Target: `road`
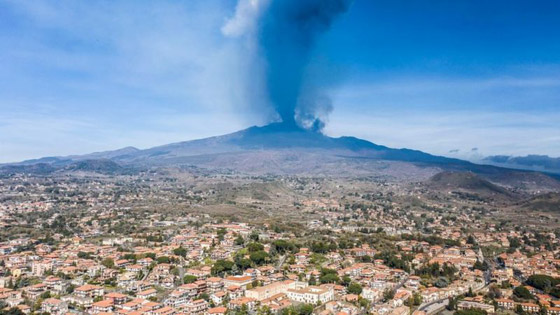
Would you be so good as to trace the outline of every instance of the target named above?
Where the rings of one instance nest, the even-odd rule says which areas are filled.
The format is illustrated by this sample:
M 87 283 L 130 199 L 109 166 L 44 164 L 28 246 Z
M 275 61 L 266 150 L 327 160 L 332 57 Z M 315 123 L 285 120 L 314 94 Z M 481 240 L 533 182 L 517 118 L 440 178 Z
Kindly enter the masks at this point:
M 280 270 L 280 269 L 285 261 L 287 256 L 285 255 L 284 255 L 280 257 L 276 265 L 275 264 L 275 268 L 276 270 Z

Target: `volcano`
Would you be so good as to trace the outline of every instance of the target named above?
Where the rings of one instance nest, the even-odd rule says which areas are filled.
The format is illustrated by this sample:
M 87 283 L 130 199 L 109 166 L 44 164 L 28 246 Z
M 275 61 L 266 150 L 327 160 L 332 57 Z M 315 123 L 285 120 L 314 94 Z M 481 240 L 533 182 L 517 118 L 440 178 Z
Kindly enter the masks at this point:
M 413 181 L 425 180 L 442 171 L 450 171 L 471 172 L 491 181 L 514 186 L 529 183 L 537 183 L 552 189 L 560 189 L 560 181 L 542 173 L 516 170 L 487 165 L 475 164 L 462 160 L 433 155 L 416 150 L 391 148 L 353 137 L 330 137 L 318 132 L 300 128 L 292 124 L 273 123 L 265 126 L 253 127 L 225 135 L 164 145 L 142 150 L 130 147 L 112 151 L 64 157 L 49 157 L 2 166 L 3 172 L 32 172 L 39 169 L 42 173 L 79 170 L 83 171 L 120 170 L 119 166 L 126 170 L 159 167 L 194 167 L 215 172 L 230 172 L 253 175 L 290 175 L 362 177 L 374 176 Z

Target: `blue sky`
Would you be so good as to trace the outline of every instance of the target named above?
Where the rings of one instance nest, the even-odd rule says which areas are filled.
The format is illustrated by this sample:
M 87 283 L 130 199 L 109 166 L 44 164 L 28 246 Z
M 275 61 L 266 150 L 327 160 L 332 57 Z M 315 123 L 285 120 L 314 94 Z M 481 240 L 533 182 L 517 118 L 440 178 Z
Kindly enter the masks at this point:
M 0 1 L 0 163 L 44 156 L 76 154 L 113 149 L 130 145 L 141 148 L 226 133 L 257 124 L 265 124 L 270 114 L 256 111 L 254 104 L 259 98 L 259 83 L 248 70 L 243 42 L 223 36 L 221 29 L 234 12 L 236 4 L 231 0 L 150 1 Z M 493 154 L 546 154 L 560 157 L 560 1 L 487 1 L 467 0 L 443 1 L 356 0 L 351 8 L 318 43 L 308 70 L 316 73 L 321 87 L 332 99 L 334 107 L 325 130 L 331 136 L 352 135 L 393 147 L 407 147 L 443 155 L 470 158 Z

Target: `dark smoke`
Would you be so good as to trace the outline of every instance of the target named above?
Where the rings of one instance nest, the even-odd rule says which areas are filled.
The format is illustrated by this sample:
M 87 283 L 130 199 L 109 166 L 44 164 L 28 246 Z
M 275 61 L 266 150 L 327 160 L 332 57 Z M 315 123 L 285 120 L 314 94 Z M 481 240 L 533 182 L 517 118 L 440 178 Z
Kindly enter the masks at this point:
M 268 97 L 273 107 L 286 127 L 300 127 L 320 131 L 324 126 L 324 120 L 332 108 L 331 101 L 320 92 L 307 90 L 307 85 L 314 85 L 307 82 L 313 78 L 306 75 L 306 68 L 309 63 L 312 51 L 319 36 L 329 30 L 334 20 L 340 15 L 348 10 L 352 0 L 240 0 L 237 14 L 242 15 L 254 8 L 260 12 L 251 17 L 255 20 L 250 21 L 240 18 L 229 26 L 233 29 L 251 26 L 253 30 L 251 35 L 257 50 L 258 55 L 264 60 L 265 66 L 264 73 Z

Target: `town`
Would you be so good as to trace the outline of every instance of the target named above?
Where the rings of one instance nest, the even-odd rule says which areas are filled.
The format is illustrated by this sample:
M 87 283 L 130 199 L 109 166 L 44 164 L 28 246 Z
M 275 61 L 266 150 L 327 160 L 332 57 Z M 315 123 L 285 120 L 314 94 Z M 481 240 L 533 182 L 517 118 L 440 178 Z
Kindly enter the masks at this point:
M 3 314 L 118 314 L 141 315 L 210 314 L 388 314 L 396 315 L 449 313 L 468 314 L 512 313 L 525 314 L 560 314 L 559 233 L 552 215 L 535 212 L 520 220 L 494 202 L 466 194 L 433 191 L 420 183 L 406 183 L 380 178 L 354 179 L 335 179 L 271 176 L 250 177 L 232 174 L 202 173 L 197 170 L 157 170 L 133 175 L 67 174 L 58 176 L 14 175 L 0 178 L 0 221 L 2 225 L 0 251 L 0 304 Z M 536 224 L 544 220 L 550 224 Z

